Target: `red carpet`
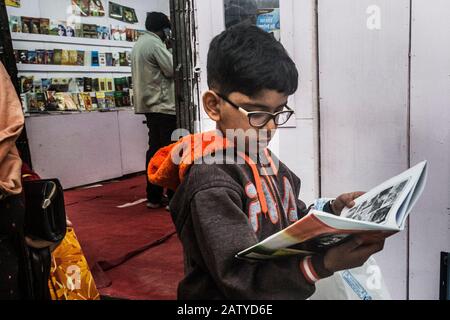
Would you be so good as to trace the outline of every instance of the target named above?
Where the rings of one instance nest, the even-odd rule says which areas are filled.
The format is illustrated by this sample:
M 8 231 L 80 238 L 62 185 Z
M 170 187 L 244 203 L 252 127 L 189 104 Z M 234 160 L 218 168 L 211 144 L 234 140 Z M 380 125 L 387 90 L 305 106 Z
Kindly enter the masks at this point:
M 102 187 L 92 188 L 82 188 L 64 192 L 68 217 L 73 223 L 82 248 L 91 268 L 101 295 L 127 299 L 176 299 L 176 291 L 177 285 L 183 274 L 183 264 L 182 249 L 176 235 L 167 238 L 164 242 L 159 244 L 154 242 L 172 234 L 175 230 L 169 213 L 163 209 L 157 210 L 149 210 L 144 203 L 121 209 L 116 207 L 145 198 L 145 176 L 140 176 L 124 180 L 104 183 Z M 103 272 L 98 267 L 98 262 L 105 261 L 112 263 L 138 249 L 142 249 L 150 244 L 154 245 L 128 259 L 124 263 Z M 107 263 L 102 263 L 104 269 Z

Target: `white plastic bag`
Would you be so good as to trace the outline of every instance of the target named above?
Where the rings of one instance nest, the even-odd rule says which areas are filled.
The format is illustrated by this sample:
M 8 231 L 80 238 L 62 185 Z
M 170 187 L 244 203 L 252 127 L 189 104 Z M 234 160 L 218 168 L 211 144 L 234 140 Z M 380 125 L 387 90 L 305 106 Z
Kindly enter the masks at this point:
M 336 272 L 333 276 L 320 280 L 316 284 L 316 291 L 310 298 L 310 300 L 392 300 L 385 283 L 378 265 L 373 257 L 370 257 L 364 265 L 358 268 Z

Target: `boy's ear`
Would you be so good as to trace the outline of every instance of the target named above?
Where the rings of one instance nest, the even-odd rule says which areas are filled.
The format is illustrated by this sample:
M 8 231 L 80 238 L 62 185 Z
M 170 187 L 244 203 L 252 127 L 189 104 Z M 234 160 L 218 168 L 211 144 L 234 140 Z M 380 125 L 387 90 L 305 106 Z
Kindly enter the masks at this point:
M 220 101 L 221 101 L 220 97 L 218 97 L 216 93 L 210 90 L 204 93 L 203 98 L 203 104 L 205 112 L 207 113 L 210 119 L 216 122 L 220 121 Z

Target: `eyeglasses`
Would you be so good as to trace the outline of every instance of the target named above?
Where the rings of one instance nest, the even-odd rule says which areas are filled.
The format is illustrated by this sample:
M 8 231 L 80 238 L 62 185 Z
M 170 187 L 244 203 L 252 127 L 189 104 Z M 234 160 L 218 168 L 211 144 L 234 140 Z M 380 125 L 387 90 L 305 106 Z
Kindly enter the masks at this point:
M 250 125 L 255 128 L 259 129 L 264 127 L 269 121 L 273 119 L 275 124 L 279 126 L 283 125 L 287 123 L 294 113 L 294 111 L 286 105 L 284 107 L 285 110 L 279 112 L 273 113 L 261 111 L 250 112 L 237 105 L 221 94 L 215 92 L 219 97 L 232 106 L 237 109 L 248 117 Z

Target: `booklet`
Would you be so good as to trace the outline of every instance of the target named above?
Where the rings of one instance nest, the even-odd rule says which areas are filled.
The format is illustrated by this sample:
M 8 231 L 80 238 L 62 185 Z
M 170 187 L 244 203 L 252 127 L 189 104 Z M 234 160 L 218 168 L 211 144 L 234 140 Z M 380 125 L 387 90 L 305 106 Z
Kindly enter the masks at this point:
M 367 243 L 387 237 L 404 229 L 408 215 L 420 196 L 424 188 L 427 176 L 427 161 L 423 161 L 410 169 L 382 183 L 355 200 L 355 206 L 351 208 L 344 208 L 339 216 L 316 210 L 312 210 L 304 217 L 288 227 L 236 255 L 237 258 L 262 260 L 291 255 L 308 255 L 322 253 L 330 247 L 345 241 L 349 236 L 359 234 Z

